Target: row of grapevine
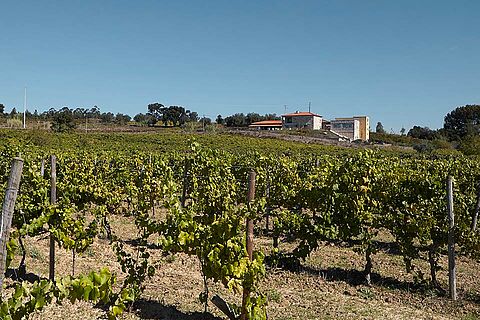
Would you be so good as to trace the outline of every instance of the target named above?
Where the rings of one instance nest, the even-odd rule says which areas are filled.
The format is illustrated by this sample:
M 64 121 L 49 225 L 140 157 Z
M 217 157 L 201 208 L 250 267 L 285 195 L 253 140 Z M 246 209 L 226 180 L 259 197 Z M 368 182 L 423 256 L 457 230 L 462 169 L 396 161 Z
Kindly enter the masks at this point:
M 24 152 L 25 168 L 13 223 L 14 229 L 9 246 L 11 256 L 24 237 L 45 234 L 52 236 L 60 247 L 80 253 L 86 250 L 99 235 L 108 238 L 126 277 L 119 291 L 115 292 L 110 284 L 108 294 L 97 295 L 93 289 L 84 294 L 86 300 L 101 300 L 110 305 L 109 317 L 114 318 L 141 296 L 145 280 L 154 275 L 159 264 L 151 258 L 151 250 L 161 250 L 166 254 L 185 253 L 198 258 L 206 285 L 199 297 L 206 305 L 209 295 L 207 280 L 217 281 L 238 294 L 245 288 L 252 293 L 247 303 L 248 319 L 262 319 L 266 317 L 266 299 L 258 290 L 258 282 L 265 273 L 264 253 L 255 251 L 251 261 L 246 253 L 245 222 L 247 218 L 255 220 L 258 229 L 266 216 L 273 222 L 272 235 L 274 239 L 273 258 L 283 256 L 276 247 L 282 237 L 298 240 L 298 245 L 294 251 L 286 254 L 294 258 L 304 259 L 319 246 L 320 241 L 342 241 L 352 244 L 354 249 L 365 254 L 365 277 L 370 280 L 373 255 L 377 249 L 375 238 L 381 232 L 388 232 L 393 236 L 404 259 L 407 271 L 416 272 L 413 261 L 426 254 L 428 258 L 432 283 L 437 285 L 438 258 L 447 240 L 447 227 L 445 180 L 448 174 L 455 177 L 455 207 L 457 219 L 456 235 L 462 253 L 477 258 L 480 252 L 479 238 L 471 227 L 476 205 L 480 167 L 476 161 L 467 158 L 431 159 L 402 158 L 366 151 L 350 155 L 300 156 L 264 156 L 256 153 L 237 155 L 205 148 L 193 142 L 188 152 L 163 154 L 98 152 L 92 153 L 65 151 L 57 154 L 57 204 L 51 204 L 49 197 L 50 179 L 49 156 L 41 151 Z M 132 217 L 138 232 L 134 248 L 116 236 L 109 223 L 112 214 Z M 0 192 L 5 185 L 11 159 L 22 149 L 6 146 L 0 150 Z M 247 202 L 247 177 L 252 168 L 257 174 L 257 193 L 255 201 Z M 18 310 L 11 307 L 1 308 L 0 316 L 15 315 L 18 319 L 37 309 Z M 57 293 L 66 277 L 36 285 Z M 7 305 L 25 304 L 32 296 L 19 295 Z M 74 295 L 79 289 L 72 289 L 62 296 Z M 110 280 L 101 284 L 114 282 L 115 275 L 110 275 Z M 27 288 L 27 283 L 18 283 L 23 287 Z
M 255 205 L 237 202 L 239 183 L 229 171 L 229 166 L 223 157 L 216 157 L 211 150 L 196 151 L 194 146 L 188 158 L 192 166 L 188 190 L 189 198 L 185 206 L 181 206 L 179 194 L 182 187 L 174 172 L 179 155 L 165 156 L 138 154 L 127 156 L 117 156 L 111 153 L 99 154 L 65 153 L 57 155 L 57 203 L 51 204 L 49 200 L 49 169 L 48 160 L 42 176 L 41 164 L 48 156 L 40 153 L 25 154 L 25 169 L 15 217 L 10 249 L 11 254 L 25 236 L 49 234 L 61 248 L 80 253 L 86 250 L 98 235 L 108 237 L 123 271 L 127 275 L 119 292 L 108 294 L 111 318 L 116 317 L 132 302 L 138 299 L 144 288 L 144 281 L 154 274 L 158 265 L 150 259 L 152 247 L 157 247 L 166 254 L 181 252 L 196 256 L 201 261 L 203 278 L 221 282 L 232 291 L 239 293 L 246 288 L 252 293 L 247 302 L 246 310 L 249 319 L 265 319 L 265 298 L 256 292 L 256 283 L 264 273 L 263 254 L 256 252 L 251 261 L 246 254 L 244 222 L 255 210 Z M 132 217 L 139 234 L 133 253 L 131 247 L 113 233 L 109 225 L 109 216 L 119 214 Z M 18 150 L 4 148 L 2 156 L 3 166 L 2 183 L 6 181 L 8 162 Z M 36 309 L 5 309 L 5 316 L 22 317 Z M 15 304 L 25 304 L 31 297 L 18 296 Z M 167 212 L 166 217 L 159 220 L 154 210 Z M 206 302 L 208 298 L 208 287 L 199 297 Z M 61 282 L 63 278 L 42 287 L 50 288 Z M 40 309 L 45 304 L 37 304 Z
M 447 242 L 448 225 L 446 183 L 447 175 L 455 178 L 455 191 L 456 241 L 460 245 L 461 253 L 474 258 L 479 258 L 479 237 L 472 227 L 473 220 L 478 211 L 478 197 L 480 177 L 480 164 L 473 159 L 463 158 L 439 159 L 420 159 L 383 156 L 371 151 L 364 151 L 352 156 L 336 157 L 327 156 L 313 161 L 307 159 L 295 160 L 287 158 L 269 159 L 270 163 L 264 166 L 261 159 L 256 169 L 263 174 L 263 182 L 268 214 L 274 220 L 273 238 L 284 236 L 300 241 L 292 256 L 303 259 L 317 248 L 320 241 L 341 241 L 352 244 L 355 250 L 366 254 L 365 275 L 368 283 L 372 266 L 372 256 L 378 249 L 374 240 L 380 232 L 387 232 L 393 236 L 403 258 L 407 272 L 415 271 L 414 259 L 421 258 L 424 252 L 430 264 L 431 283 L 439 288 L 436 275 L 439 255 Z

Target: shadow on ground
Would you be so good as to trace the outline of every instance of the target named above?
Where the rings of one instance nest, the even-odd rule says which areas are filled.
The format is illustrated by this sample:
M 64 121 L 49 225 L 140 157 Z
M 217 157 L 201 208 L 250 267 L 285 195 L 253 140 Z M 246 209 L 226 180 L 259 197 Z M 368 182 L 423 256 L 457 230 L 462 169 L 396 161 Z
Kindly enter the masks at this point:
M 36 281 L 38 281 L 46 279 L 39 276 L 33 273 L 28 272 L 28 274 L 25 270 L 13 269 L 10 268 L 6 270 L 5 276 L 12 279 L 13 280 L 26 281 L 32 283 Z
M 130 239 L 128 240 L 124 240 L 123 243 L 130 245 L 134 247 L 140 246 L 139 245 L 139 239 Z M 150 249 L 155 250 L 160 249 L 162 248 L 158 245 L 151 243 L 147 243 L 147 248 Z
M 317 275 L 330 282 L 341 281 L 353 286 L 364 285 L 365 283 L 365 276 L 363 272 L 355 269 L 346 270 L 337 267 L 333 267 L 324 269 L 318 269 L 307 266 L 301 266 L 299 272 L 315 275 Z M 415 284 L 411 282 L 406 282 L 390 277 L 384 277 L 377 273 L 372 272 L 371 279 L 372 284 L 386 287 L 394 289 L 402 289 L 411 291 Z
M 447 292 L 443 289 L 438 287 L 433 287 L 432 284 L 426 281 L 417 283 L 406 281 L 401 281 L 395 278 L 383 276 L 375 272 L 371 272 L 371 285 L 382 287 L 393 290 L 401 290 L 407 292 L 427 294 L 437 296 L 445 296 Z M 298 272 L 306 273 L 320 276 L 324 279 L 329 282 L 341 281 L 353 286 L 365 285 L 366 283 L 364 272 L 354 269 L 345 270 L 337 267 L 333 267 L 324 269 L 318 269 L 307 266 L 301 266 Z
M 135 303 L 133 309 L 136 310 L 135 314 L 142 319 L 160 319 L 171 320 L 175 319 L 182 320 L 222 320 L 222 318 L 217 317 L 209 313 L 205 313 L 197 312 L 189 313 L 178 310 L 175 306 L 167 306 L 160 304 L 158 301 L 141 299 Z
M 352 286 L 357 286 L 366 285 L 366 280 L 364 272 L 356 269 L 344 269 L 336 267 L 322 268 L 316 268 L 302 264 L 300 260 L 290 254 L 286 254 L 275 257 L 268 256 L 265 260 L 267 266 L 280 269 L 291 272 L 308 274 L 320 277 L 326 281 L 331 282 L 344 282 Z M 434 287 L 427 281 L 416 283 L 409 281 L 401 281 L 395 278 L 383 276 L 375 272 L 371 272 L 371 285 L 378 286 L 393 290 L 400 290 L 408 292 L 426 293 L 430 295 L 443 296 L 446 294 L 445 289 Z

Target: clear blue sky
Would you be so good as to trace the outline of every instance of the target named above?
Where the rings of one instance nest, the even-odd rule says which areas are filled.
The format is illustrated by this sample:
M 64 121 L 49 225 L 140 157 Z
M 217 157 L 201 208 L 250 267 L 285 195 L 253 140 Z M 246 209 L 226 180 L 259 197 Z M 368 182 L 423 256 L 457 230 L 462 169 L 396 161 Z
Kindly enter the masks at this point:
M 124 1 L 120 0 L 24 1 L 1 0 L 0 5 L 0 102 L 9 108 L 23 106 L 23 87 L 28 86 L 30 109 L 46 110 L 51 107 L 91 107 L 96 104 L 104 111 L 120 112 L 132 115 L 146 111 L 147 103 L 158 102 L 168 105 L 181 105 L 214 118 L 217 114 L 228 115 L 236 112 L 283 113 L 285 104 L 289 111 L 305 110 L 311 100 L 313 111 L 328 118 L 365 114 L 371 116 L 372 126 L 380 120 L 387 130 L 419 125 L 437 128 L 442 126 L 444 115 L 456 106 L 480 103 L 480 1 L 408 1 L 370 0 L 292 1 Z

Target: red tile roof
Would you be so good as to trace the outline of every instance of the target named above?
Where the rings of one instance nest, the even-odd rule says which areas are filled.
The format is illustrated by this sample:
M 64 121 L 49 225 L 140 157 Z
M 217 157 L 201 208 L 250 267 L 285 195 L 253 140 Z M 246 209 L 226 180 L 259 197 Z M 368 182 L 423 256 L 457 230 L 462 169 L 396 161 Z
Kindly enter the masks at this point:
M 316 116 L 321 117 L 321 115 L 316 114 L 309 112 L 294 112 L 296 113 L 291 113 L 282 115 L 282 117 L 286 117 L 301 116 Z
M 255 122 L 251 124 L 249 125 L 251 126 L 282 126 L 282 121 L 280 120 L 267 120 L 263 121 Z

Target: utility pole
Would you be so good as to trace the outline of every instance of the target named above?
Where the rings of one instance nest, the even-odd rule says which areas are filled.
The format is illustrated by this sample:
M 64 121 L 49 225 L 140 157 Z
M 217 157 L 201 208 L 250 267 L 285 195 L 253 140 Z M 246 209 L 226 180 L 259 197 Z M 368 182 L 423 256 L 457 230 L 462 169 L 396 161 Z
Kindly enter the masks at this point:
M 311 102 L 309 102 L 308 108 L 308 112 L 311 112 Z
M 24 104 L 23 121 L 23 129 L 26 129 L 26 118 L 27 102 L 27 87 L 25 87 L 24 90 Z
M 284 105 L 284 112 L 286 115 L 287 111 L 287 105 Z

